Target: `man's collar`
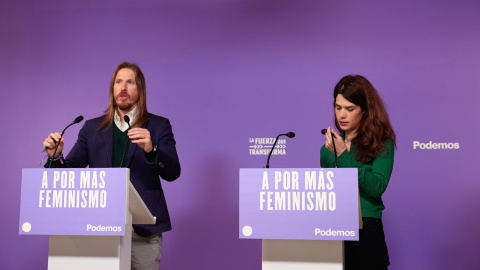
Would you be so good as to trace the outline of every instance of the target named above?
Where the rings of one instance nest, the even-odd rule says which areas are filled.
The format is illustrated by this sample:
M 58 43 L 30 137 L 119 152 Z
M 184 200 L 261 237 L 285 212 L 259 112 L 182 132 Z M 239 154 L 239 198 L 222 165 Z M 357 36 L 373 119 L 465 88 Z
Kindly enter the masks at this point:
M 120 130 L 124 131 L 128 129 L 128 126 L 118 114 L 116 110 L 115 109 L 114 121 L 117 126 Z M 137 106 L 135 106 L 135 108 L 126 114 L 129 118 L 130 120 L 129 122 L 131 126 L 135 121 L 137 116 Z

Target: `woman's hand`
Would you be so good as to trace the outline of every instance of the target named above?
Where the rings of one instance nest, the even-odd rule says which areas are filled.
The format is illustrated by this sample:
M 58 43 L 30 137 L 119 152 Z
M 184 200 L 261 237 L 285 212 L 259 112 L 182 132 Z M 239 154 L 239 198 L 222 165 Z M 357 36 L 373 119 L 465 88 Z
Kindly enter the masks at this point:
M 339 156 L 347 149 L 345 143 L 339 134 L 338 134 L 329 126 L 327 130 L 326 136 L 325 147 L 330 151 L 335 154 L 334 147 L 333 148 L 332 134 L 334 135 L 335 145 L 337 156 Z

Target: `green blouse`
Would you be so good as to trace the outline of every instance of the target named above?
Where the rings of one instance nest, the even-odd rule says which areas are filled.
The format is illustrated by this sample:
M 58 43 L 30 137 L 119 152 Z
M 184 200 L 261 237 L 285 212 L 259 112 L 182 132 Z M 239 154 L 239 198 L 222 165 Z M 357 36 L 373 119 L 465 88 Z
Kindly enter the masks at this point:
M 366 217 L 381 218 L 383 209 L 385 208 L 381 196 L 385 191 L 389 182 L 392 173 L 394 160 L 394 145 L 392 140 L 388 139 L 385 145 L 386 151 L 382 153 L 372 161 L 367 163 L 357 161 L 354 157 L 356 153 L 356 149 L 352 144 L 350 151 L 345 150 L 341 155 L 337 157 L 337 164 L 339 168 L 358 168 L 358 179 L 362 217 Z M 334 168 L 334 154 L 331 152 L 323 145 L 320 152 L 320 164 L 322 168 Z

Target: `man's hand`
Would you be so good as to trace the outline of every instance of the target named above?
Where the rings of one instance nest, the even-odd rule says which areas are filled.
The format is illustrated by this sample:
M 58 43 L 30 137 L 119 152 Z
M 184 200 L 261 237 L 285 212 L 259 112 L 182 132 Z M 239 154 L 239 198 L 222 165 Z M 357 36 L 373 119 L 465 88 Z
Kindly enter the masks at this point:
M 129 130 L 127 134 L 128 136 L 132 141 L 132 143 L 136 143 L 139 146 L 147 153 L 148 153 L 153 150 L 153 146 L 151 138 L 150 133 L 147 129 L 139 128 L 134 128 Z
M 58 142 L 60 141 L 60 145 L 58 146 L 57 153 L 55 154 L 59 155 L 62 151 L 64 146 L 64 139 L 63 137 L 62 139 L 60 133 L 56 132 L 57 133 L 52 133 L 47 137 L 43 143 L 43 149 L 47 148 L 46 151 L 49 157 L 52 158 L 56 147 L 57 147 Z M 61 137 L 61 141 L 60 140 Z

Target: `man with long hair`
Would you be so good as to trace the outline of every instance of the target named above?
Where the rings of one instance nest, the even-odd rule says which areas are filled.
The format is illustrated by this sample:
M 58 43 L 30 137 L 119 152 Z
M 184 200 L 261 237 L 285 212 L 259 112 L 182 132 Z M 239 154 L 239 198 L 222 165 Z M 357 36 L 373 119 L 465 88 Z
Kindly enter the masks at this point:
M 123 62 L 116 69 L 110 82 L 109 103 L 104 115 L 87 121 L 80 131 L 77 142 L 64 160 L 62 153 L 64 142 L 59 133 L 51 133 L 43 143 L 49 158 L 45 166 L 75 168 L 82 168 L 87 166 L 91 168 L 122 167 L 130 168 L 130 180 L 156 220 L 156 225 L 133 225 L 132 242 L 132 269 L 153 269 L 158 270 L 162 247 L 162 233 L 171 230 L 171 223 L 163 191 L 159 177 L 167 181 L 175 181 L 180 175 L 180 166 L 171 125 L 168 119 L 148 113 L 146 105 L 146 90 L 145 79 L 141 70 L 135 63 Z M 56 146 L 59 154 L 53 157 Z M 124 120 L 126 115 L 130 120 Z

